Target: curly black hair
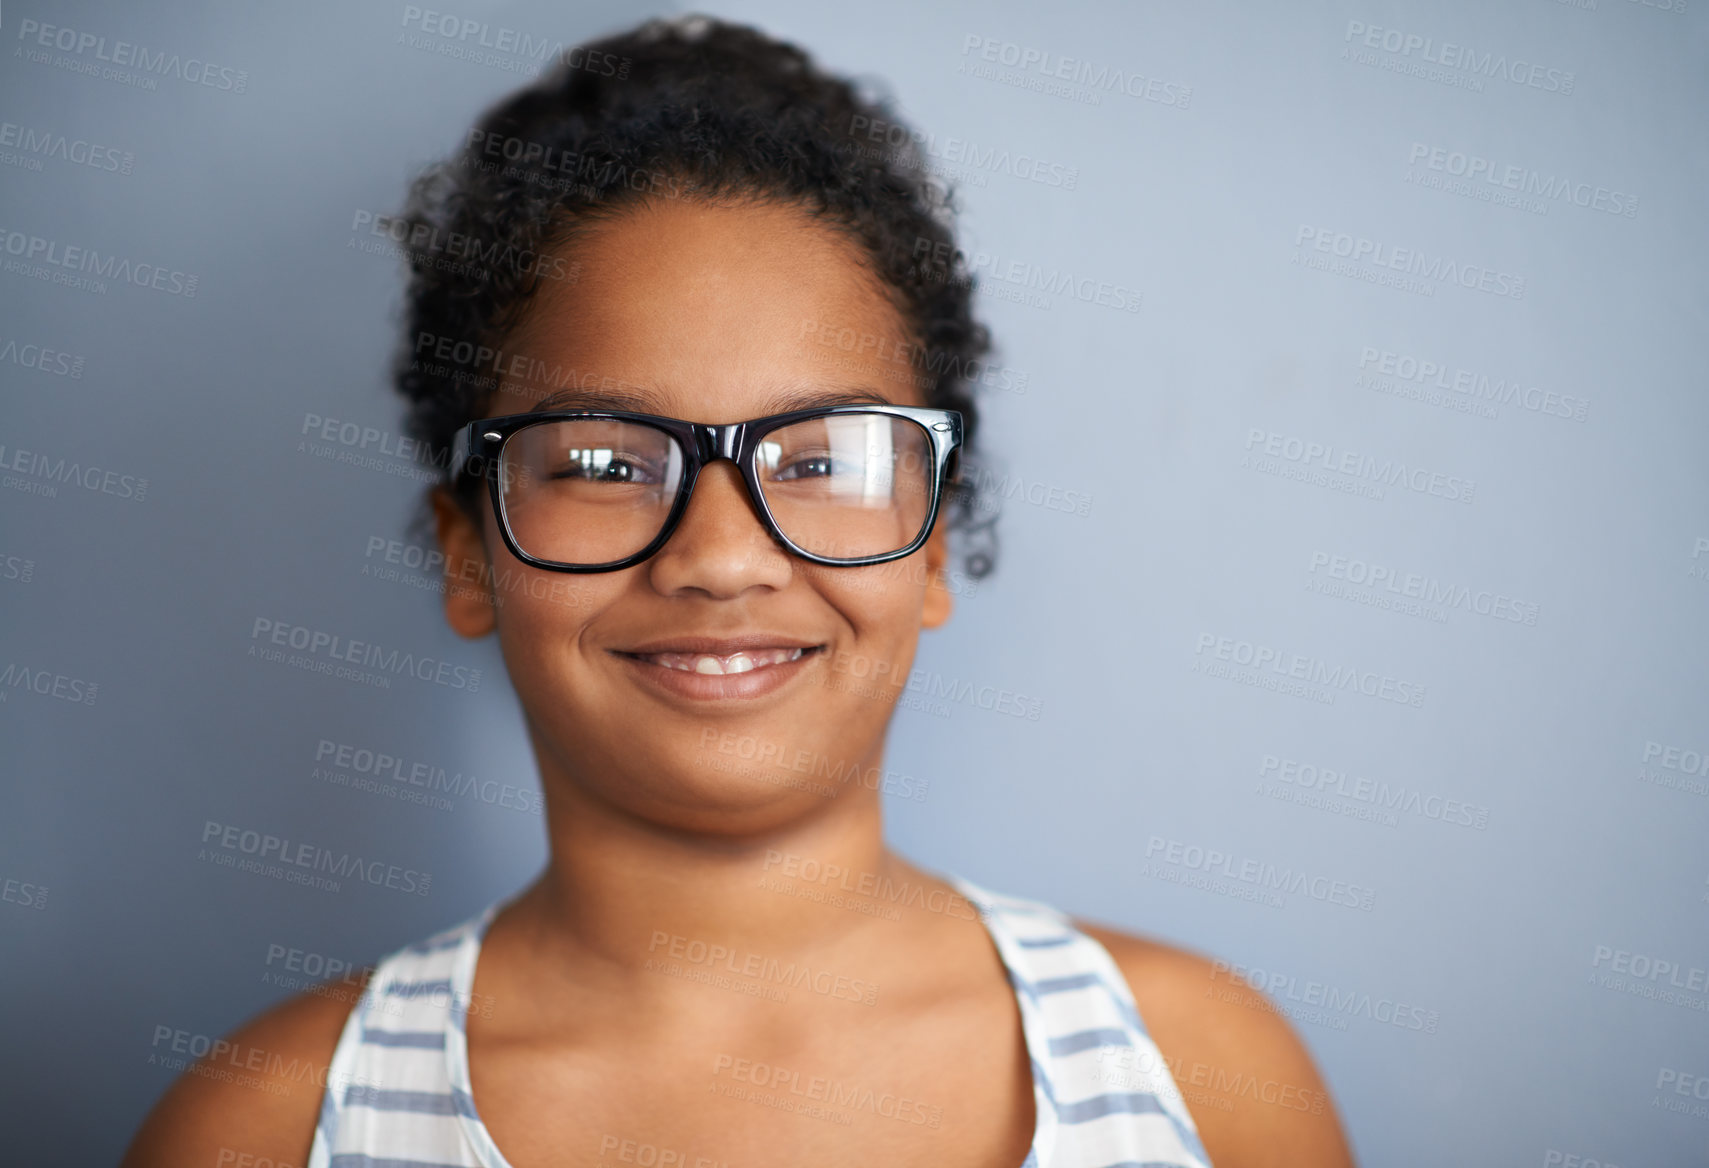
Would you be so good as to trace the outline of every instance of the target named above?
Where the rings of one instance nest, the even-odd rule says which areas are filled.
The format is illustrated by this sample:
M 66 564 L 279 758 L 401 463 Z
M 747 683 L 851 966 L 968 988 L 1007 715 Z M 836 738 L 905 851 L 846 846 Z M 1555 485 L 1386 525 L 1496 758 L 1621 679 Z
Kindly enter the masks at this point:
M 946 517 L 970 577 L 983 577 L 995 563 L 994 513 L 981 493 L 976 446 L 978 413 L 973 395 L 992 342 L 972 311 L 973 281 L 954 242 L 952 193 L 931 178 L 917 141 L 883 98 L 818 69 L 803 50 L 749 28 L 698 16 L 661 20 L 562 53 L 551 69 L 483 114 L 458 152 L 423 171 L 413 184 L 404 213 L 382 226 L 405 249 L 411 271 L 403 314 L 408 327 L 392 373 L 396 390 L 409 402 L 407 430 L 425 448 L 443 455 L 458 428 L 487 411 L 494 393 L 503 390 L 503 342 L 544 280 L 576 277 L 564 254 L 582 227 L 659 198 L 748 197 L 800 206 L 852 239 L 905 324 L 910 367 L 928 405 L 962 412 L 965 437 L 957 479 L 946 495 Z M 426 493 L 444 486 L 472 516 L 480 515 L 479 477 L 442 477 Z M 431 508 L 425 494 L 411 527 L 430 531 Z

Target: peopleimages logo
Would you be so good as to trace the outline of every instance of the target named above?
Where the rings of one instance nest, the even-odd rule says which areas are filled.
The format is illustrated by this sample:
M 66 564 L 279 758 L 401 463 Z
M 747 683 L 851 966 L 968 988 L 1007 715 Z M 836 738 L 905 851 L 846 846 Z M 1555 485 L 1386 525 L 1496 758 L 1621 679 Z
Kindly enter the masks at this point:
M 518 249 L 514 244 L 500 240 L 487 241 L 461 232 L 445 230 L 431 224 L 360 208 L 353 213 L 350 229 L 353 236 L 368 235 L 405 252 L 401 257 L 413 263 L 430 263 L 441 270 L 487 279 L 493 271 L 573 282 L 579 274 L 579 266 L 560 256 L 528 248 Z M 345 246 L 356 247 L 354 238 Z
M 1547 175 L 1526 167 L 1503 163 L 1477 155 L 1415 141 L 1410 146 L 1408 164 L 1456 178 L 1547 200 L 1564 201 L 1576 206 L 1626 218 L 1636 217 L 1639 205 L 1639 196 L 1588 183 L 1571 181 L 1558 175 Z
M 1622 1168 L 1614 1161 L 1600 1160 L 1551 1148 L 1546 1150 L 1542 1168 Z
M 205 822 L 202 836 L 203 858 L 209 858 L 210 851 L 251 857 L 256 864 L 283 866 L 291 883 L 311 883 L 308 873 L 322 873 L 342 879 L 354 878 L 372 885 L 425 896 L 431 889 L 431 874 L 345 853 L 335 853 L 325 848 L 210 820 Z M 278 875 L 270 870 L 263 874 Z
M 585 71 L 604 77 L 627 78 L 633 60 L 582 46 L 567 46 L 561 41 L 535 35 L 521 30 L 414 5 L 404 5 L 400 23 L 402 28 L 417 30 L 421 36 L 435 38 L 441 43 L 439 51 L 451 56 L 464 56 L 479 63 L 496 64 L 498 59 L 495 54 L 518 58 L 512 71 L 524 72 L 529 65 L 543 65 L 550 58 L 573 70 Z M 400 33 L 396 42 L 419 49 L 433 43 L 406 39 L 406 33 Z
M 806 1075 L 795 1069 L 720 1053 L 715 1060 L 713 1074 L 716 1079 L 728 1070 L 732 1080 L 767 1089 L 767 1095 L 756 1096 L 756 1101 L 782 1106 L 799 1114 L 814 1113 L 801 1100 L 824 1103 L 827 1107 L 862 1111 L 903 1123 L 940 1128 L 943 1110 L 941 1106 L 864 1085 L 819 1075 Z
M 808 338 L 858 359 L 869 353 L 880 362 L 905 362 L 922 372 L 919 382 L 922 388 L 932 388 L 941 379 L 977 382 L 981 387 L 1025 394 L 1029 378 L 1028 372 L 960 356 L 945 349 L 834 323 L 808 318 L 801 322 L 798 338 Z M 948 261 L 937 257 L 950 252 L 940 248 L 933 258 L 942 268 Z M 849 367 L 859 367 L 856 360 Z
M 1709 776 L 1709 749 L 1697 750 L 1647 740 L 1642 751 L 1642 761 L 1648 765 L 1657 765 L 1691 775 Z
M 0 672 L 0 702 L 10 693 L 22 690 L 76 704 L 94 705 L 99 691 L 97 683 L 24 665 L 11 661 Z
M 1356 451 L 1252 426 L 1248 431 L 1245 446 L 1249 458 L 1254 454 L 1341 475 L 1386 487 L 1400 487 L 1414 492 L 1468 505 L 1474 501 L 1475 482 L 1390 458 L 1379 459 Z
M 373 643 L 258 616 L 252 626 L 250 654 L 268 660 L 284 660 L 282 649 L 292 649 L 305 656 L 293 659 L 291 663 L 314 672 L 343 674 L 335 662 L 342 662 L 368 670 L 379 670 L 378 680 L 389 680 L 383 675 L 406 676 L 470 692 L 478 691 L 482 670 L 384 647 Z
M 1300 224 L 1296 232 L 1296 259 L 1309 246 L 1317 252 L 1327 253 L 1353 264 L 1365 264 L 1429 281 L 1454 284 L 1468 289 L 1515 300 L 1523 299 L 1526 291 L 1526 277 L 1499 271 L 1474 263 L 1465 263 L 1439 255 L 1431 256 L 1415 248 L 1399 247 L 1329 228 Z M 1433 283 L 1419 283 L 1419 289 L 1434 289 Z
M 1099 104 L 1099 91 L 1117 93 L 1179 109 L 1189 108 L 1193 90 L 1190 86 L 1080 58 L 1070 57 L 1037 48 L 972 33 L 964 35 L 962 54 L 964 59 L 976 54 L 979 61 L 1014 69 L 1024 77 L 1035 72 L 1041 82 L 1057 81 L 1084 88 L 1094 104 Z M 958 72 L 968 72 L 969 61 L 964 60 Z
M 1047 510 L 1084 517 L 1088 517 L 1093 500 L 1091 493 L 1071 489 L 1036 479 L 1029 480 L 1023 475 L 997 474 L 985 467 L 976 467 L 972 473 L 963 476 L 962 482 L 976 492 L 971 504 L 975 510 L 998 511 L 1002 500 L 1021 500 Z
M 134 164 L 134 156 L 132 152 L 82 139 L 72 139 L 64 134 L 6 121 L 0 123 L 0 147 L 16 148 L 31 156 L 57 159 L 97 170 L 130 175 Z
M 1699 993 L 1709 990 L 1709 971 L 1701 967 L 1685 965 L 1677 961 L 1660 959 L 1647 954 L 1619 949 L 1609 945 L 1595 944 L 1593 950 L 1592 969 L 1606 969 L 1612 973 L 1646 983 L 1665 984 L 1673 989 Z
M 0 252 L 25 265 L 40 265 L 37 275 L 53 271 L 58 275 L 78 273 L 98 281 L 115 281 L 191 298 L 197 294 L 199 275 L 140 261 L 90 247 L 63 244 L 58 241 L 0 226 Z M 97 283 L 94 288 L 104 291 Z
M 855 784 L 901 798 L 924 801 L 929 790 L 929 779 L 919 779 L 891 768 L 862 767 L 859 762 L 835 758 L 806 748 L 792 748 L 786 744 L 752 735 L 742 735 L 705 726 L 701 732 L 700 746 L 740 760 L 824 779 L 827 784 Z
M 86 360 L 85 356 L 72 354 L 38 344 L 26 342 L 21 345 L 16 338 L 7 338 L 0 348 L 0 363 L 7 363 L 74 380 L 82 379 Z
M 1643 764 L 1638 770 L 1638 780 L 1660 787 L 1673 789 L 1701 796 L 1709 796 L 1709 748 L 1693 749 L 1647 740 L 1643 746 L 1642 760 Z
M 1365 804 L 1381 812 L 1397 811 L 1444 823 L 1484 830 L 1488 824 L 1489 808 L 1407 787 L 1297 760 L 1265 754 L 1260 765 L 1260 793 L 1264 793 L 1265 780 L 1273 780 L 1313 794 Z
M 120 40 L 110 41 L 105 37 L 67 27 L 45 24 L 33 19 L 23 19 L 16 39 L 75 56 L 91 55 L 95 61 L 145 74 L 175 78 L 189 83 L 241 94 L 247 90 L 248 72 L 173 53 L 151 50 L 146 46 Z M 101 67 L 91 66 L 77 71 L 95 72 Z M 38 58 L 32 49 L 32 59 Z
M 1517 85 L 1568 95 L 1573 92 L 1576 78 L 1573 72 L 1533 63 L 1521 58 L 1485 51 L 1420 34 L 1370 25 L 1356 20 L 1349 20 L 1343 40 L 1350 46 L 1376 50 L 1423 65 L 1433 65 L 1475 78 L 1505 80 Z
M 926 278 L 970 286 L 978 277 L 1011 285 L 1016 289 L 1052 296 L 1067 295 L 1082 302 L 1132 313 L 1140 311 L 1144 293 L 1121 284 L 1092 278 L 1055 266 L 1048 267 L 1025 260 L 1006 259 L 996 254 L 975 249 L 971 256 L 956 252 L 949 244 L 917 236 L 911 257 L 916 263 L 916 274 Z M 964 275 L 949 277 L 948 263 L 959 253 L 968 263 Z M 1040 299 L 1034 306 L 1049 308 L 1049 301 Z M 984 290 L 1001 291 L 983 283 Z
M 1416 708 L 1423 706 L 1428 687 L 1418 683 L 1341 664 L 1332 665 L 1324 659 L 1295 653 L 1286 653 L 1271 647 L 1243 640 L 1201 632 L 1195 647 L 1195 671 L 1218 676 L 1208 667 L 1215 662 L 1228 662 L 1257 676 L 1269 673 L 1286 680 L 1331 691 L 1352 690 L 1366 696 Z
M 1053 187 L 1075 190 L 1080 169 L 1023 152 L 1012 152 L 1004 146 L 985 146 L 973 141 L 953 136 L 940 140 L 935 134 L 864 115 L 854 115 L 850 121 L 850 136 L 895 151 L 900 151 L 911 143 L 926 158 L 980 170 L 995 172 Z M 902 163 L 907 156 L 899 154 L 893 161 Z
M 1446 609 L 1460 609 L 1496 619 L 1532 626 L 1536 624 L 1539 612 L 1538 604 L 1486 589 L 1474 590 L 1467 585 L 1446 583 L 1434 577 L 1318 550 L 1312 554 L 1309 572 L 1373 590 L 1382 589 L 1391 594 Z
M 723 969 L 730 974 L 795 989 L 806 989 L 823 997 L 873 1006 L 880 988 L 877 983 L 791 960 L 786 965 L 781 959 L 718 943 L 653 929 L 647 952 L 663 956 L 689 965 Z M 658 972 L 675 972 L 665 965 Z
M 1230 983 L 1240 983 L 1252 989 L 1279 999 L 1280 1009 L 1291 1017 L 1299 1017 L 1291 1007 L 1316 1008 L 1338 1018 L 1358 1017 L 1412 1031 L 1436 1034 L 1440 1020 L 1439 1012 L 1419 1005 L 1361 991 L 1344 990 L 1330 983 L 1313 979 L 1304 980 L 1285 972 L 1248 967 L 1216 960 L 1212 964 L 1210 981 L 1226 976 Z
M 397 790 L 408 787 L 424 788 L 428 795 L 439 792 L 536 815 L 543 813 L 543 795 L 539 790 L 516 786 L 491 779 L 481 780 L 473 773 L 449 772 L 443 767 L 351 744 L 334 742 L 323 738 L 318 741 L 314 755 L 315 777 L 332 780 L 342 779 L 361 782 L 363 786 Z M 425 798 L 412 798 L 407 801 L 422 802 Z
M 774 868 L 784 877 L 829 888 L 835 884 L 836 888 L 862 896 L 966 920 L 975 920 L 979 914 L 977 907 L 957 893 L 928 888 L 923 884 L 904 880 L 899 883 L 876 873 L 850 869 L 841 865 L 768 848 L 763 865 L 763 871 L 772 872 Z
M 88 490 L 134 501 L 144 501 L 147 495 L 148 479 L 53 456 L 0 444 L 0 471 L 14 472 L 18 476 L 28 476 L 5 484 L 31 493 L 55 497 L 58 484 L 76 485 Z M 11 481 L 15 476 L 8 474 L 4 478 Z
M 1374 891 L 1359 885 L 1253 859 L 1238 857 L 1216 849 L 1154 835 L 1148 838 L 1145 859 L 1228 880 L 1237 881 L 1275 892 L 1305 895 L 1325 903 L 1370 911 L 1374 903 Z
M 1492 378 L 1486 374 L 1446 363 L 1370 346 L 1362 346 L 1358 365 L 1361 372 L 1451 392 L 1494 405 L 1511 405 L 1535 413 L 1558 417 L 1582 423 L 1587 420 L 1588 398 L 1558 393 L 1525 383 L 1519 378 Z

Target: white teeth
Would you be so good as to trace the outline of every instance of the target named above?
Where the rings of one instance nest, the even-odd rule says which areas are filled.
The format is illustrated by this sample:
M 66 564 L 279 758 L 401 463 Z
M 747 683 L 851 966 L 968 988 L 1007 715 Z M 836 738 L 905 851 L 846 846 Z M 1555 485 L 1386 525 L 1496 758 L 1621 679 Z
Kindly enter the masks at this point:
M 739 652 L 724 658 L 708 654 L 665 653 L 645 655 L 646 660 L 665 667 L 705 675 L 723 675 L 745 673 L 756 669 L 799 659 L 806 651 L 800 648 L 780 649 L 751 652 Z

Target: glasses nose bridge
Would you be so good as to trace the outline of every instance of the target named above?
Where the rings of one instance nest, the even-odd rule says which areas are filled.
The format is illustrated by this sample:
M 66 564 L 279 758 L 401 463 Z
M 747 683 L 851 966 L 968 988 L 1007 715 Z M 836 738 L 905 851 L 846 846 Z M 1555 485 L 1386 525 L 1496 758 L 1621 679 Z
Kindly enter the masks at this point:
M 722 458 L 736 461 L 745 423 L 712 424 L 693 423 L 693 431 L 699 458 L 703 463 Z
M 690 423 L 698 462 L 702 468 L 717 459 L 728 459 L 737 465 L 741 488 L 746 491 L 751 505 L 757 513 L 761 524 L 773 539 L 782 542 L 781 535 L 767 514 L 764 504 L 748 482 L 746 473 L 742 472 L 738 456 L 748 423 L 743 422 L 721 424 Z M 691 495 L 694 488 L 692 483 L 689 488 Z

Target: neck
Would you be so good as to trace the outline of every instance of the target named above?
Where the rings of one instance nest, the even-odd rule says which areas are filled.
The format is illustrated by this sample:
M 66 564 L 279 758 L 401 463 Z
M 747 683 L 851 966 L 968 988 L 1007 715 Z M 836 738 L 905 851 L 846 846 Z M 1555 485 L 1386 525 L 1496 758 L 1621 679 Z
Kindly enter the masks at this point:
M 821 893 L 834 891 L 854 901 L 925 877 L 884 845 L 880 792 L 858 782 L 839 787 L 833 797 L 800 794 L 814 804 L 740 830 L 708 831 L 669 825 L 615 805 L 569 775 L 549 770 L 542 755 L 551 860 L 518 906 L 530 939 L 541 951 L 576 955 L 631 969 L 656 961 L 725 953 L 783 959 L 847 949 L 874 927 L 894 928 L 875 916 L 827 903 Z M 879 742 L 860 773 L 878 765 L 883 745 Z

